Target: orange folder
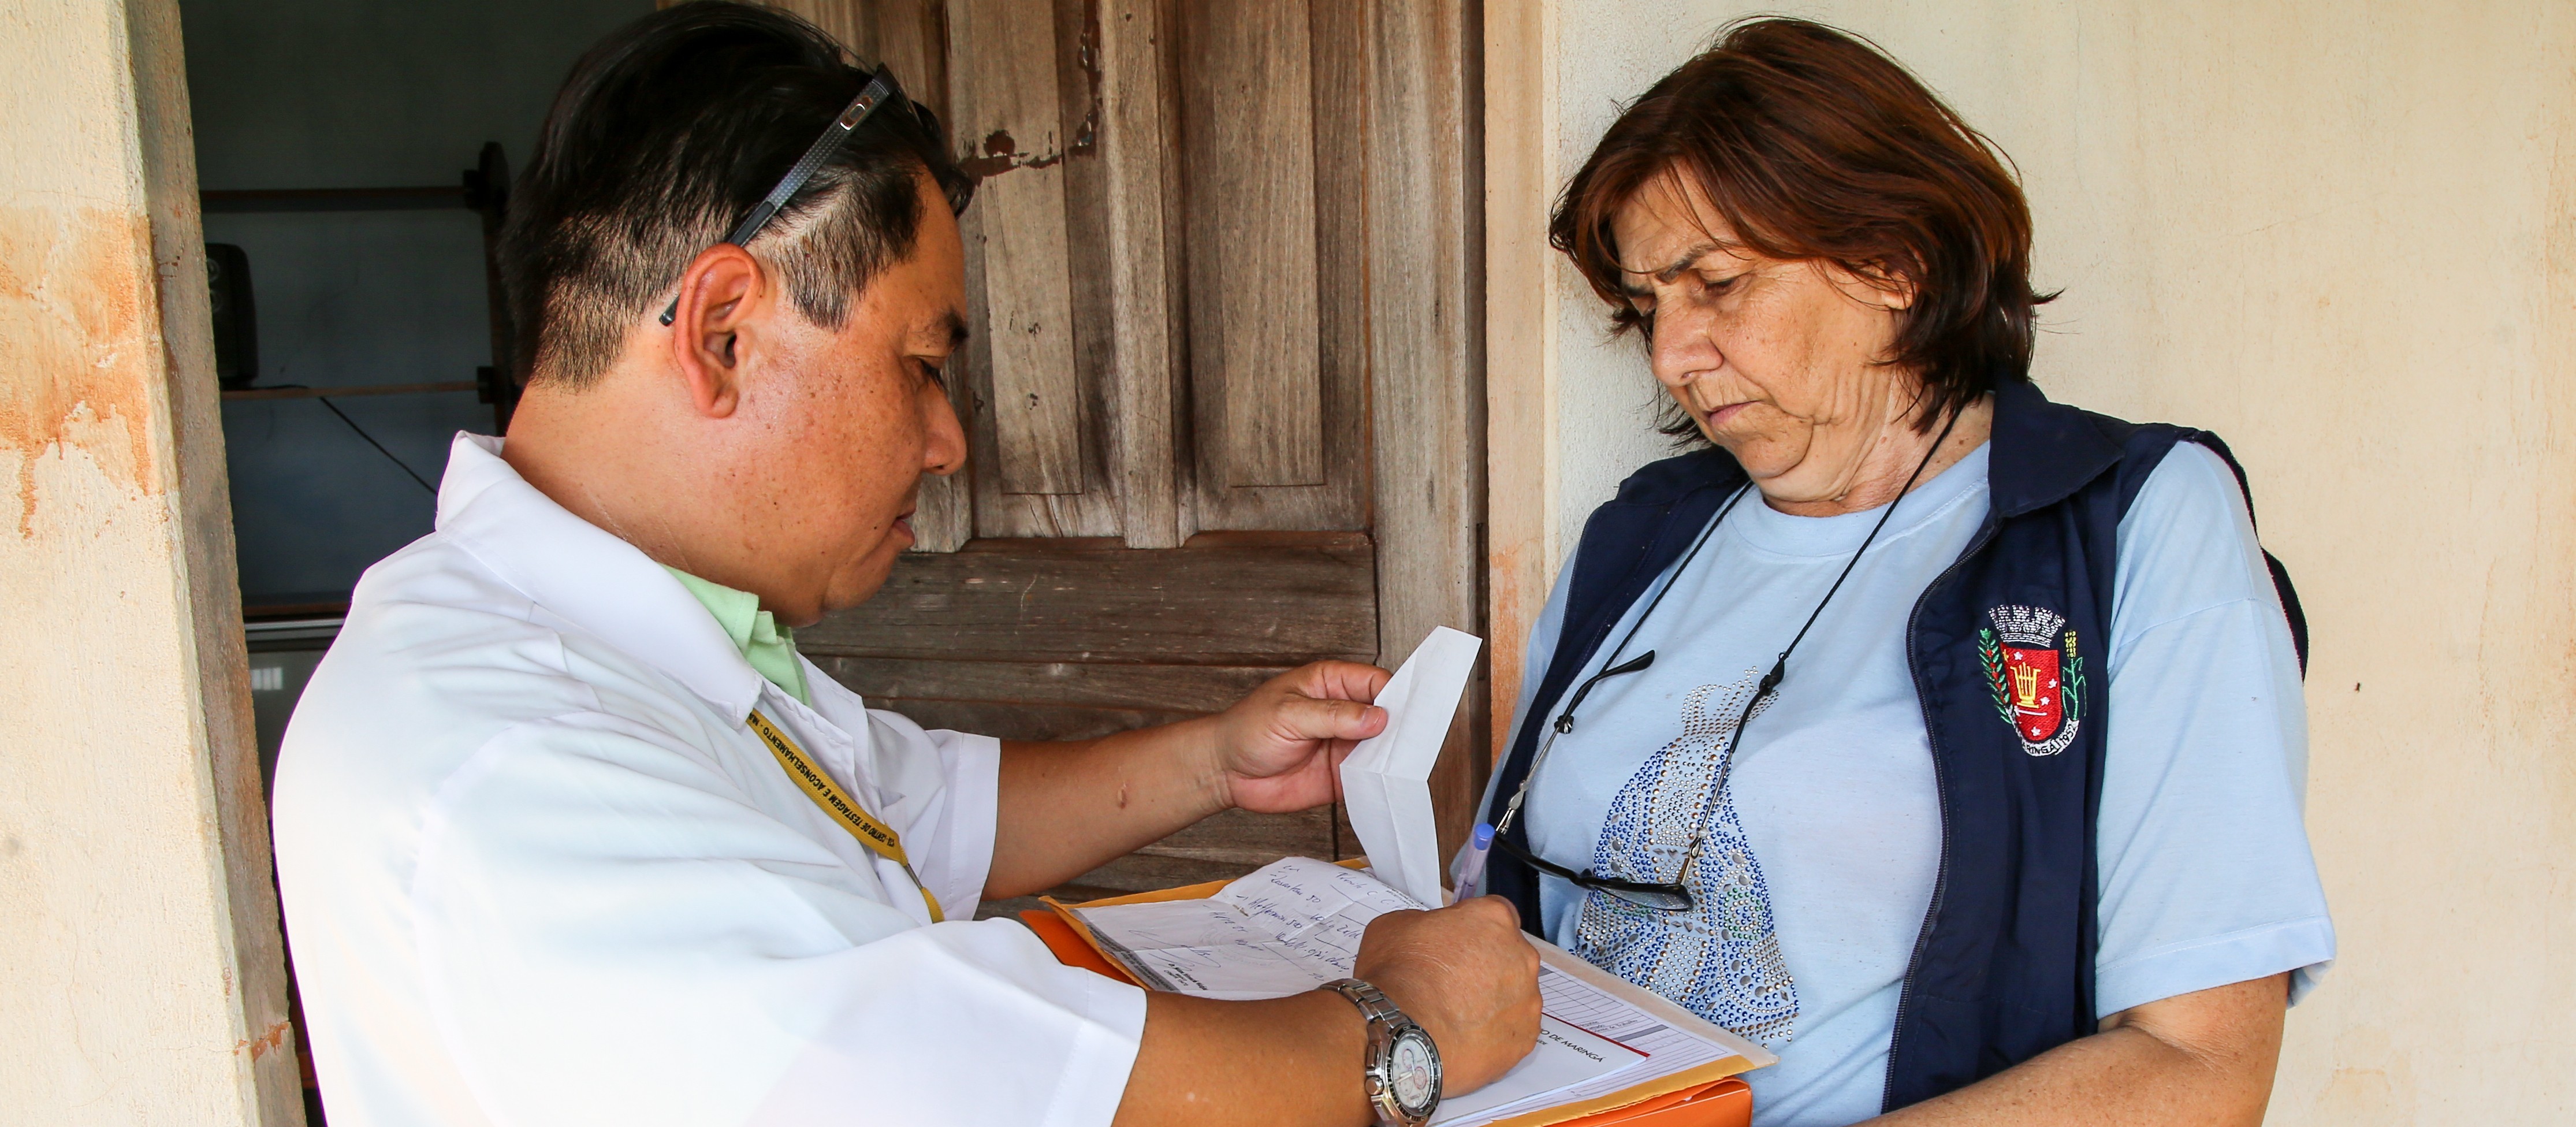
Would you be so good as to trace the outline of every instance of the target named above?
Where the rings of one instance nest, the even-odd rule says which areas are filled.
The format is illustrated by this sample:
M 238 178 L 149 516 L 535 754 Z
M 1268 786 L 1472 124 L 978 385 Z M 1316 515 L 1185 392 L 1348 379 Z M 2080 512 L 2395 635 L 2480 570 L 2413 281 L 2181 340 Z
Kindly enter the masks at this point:
M 1605 1127 L 1615 1124 L 1625 1127 L 1749 1127 L 1753 1102 L 1749 1086 L 1737 1078 L 1729 1077 L 1653 1096 L 1628 1105 L 1557 1121 L 1549 1127 Z M 1063 963 L 1133 984 L 1133 979 L 1105 958 L 1068 923 L 1051 911 L 1028 910 L 1018 916 Z

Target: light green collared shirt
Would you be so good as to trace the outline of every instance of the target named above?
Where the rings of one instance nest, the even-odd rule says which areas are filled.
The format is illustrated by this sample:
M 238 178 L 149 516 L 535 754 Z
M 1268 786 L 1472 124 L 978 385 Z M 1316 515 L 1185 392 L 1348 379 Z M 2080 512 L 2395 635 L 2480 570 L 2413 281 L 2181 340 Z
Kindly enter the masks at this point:
M 777 626 L 771 612 L 759 609 L 758 596 L 716 584 L 666 565 L 666 570 L 712 614 L 749 663 L 764 678 L 810 708 L 812 702 L 803 670 L 795 650 L 792 629 Z

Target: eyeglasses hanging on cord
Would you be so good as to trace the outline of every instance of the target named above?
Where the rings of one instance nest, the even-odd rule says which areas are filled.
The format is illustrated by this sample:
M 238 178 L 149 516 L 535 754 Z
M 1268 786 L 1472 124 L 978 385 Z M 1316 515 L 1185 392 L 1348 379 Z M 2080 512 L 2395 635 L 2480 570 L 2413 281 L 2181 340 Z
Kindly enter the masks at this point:
M 1745 727 L 1784 682 L 1788 661 L 1952 433 L 1960 415 L 1954 410 L 1926 453 L 1802 625 L 1749 696 L 1732 730 L 1711 784 L 1703 796 L 1692 835 L 1677 874 L 1671 881 L 1645 881 L 1603 876 L 1589 870 L 1579 872 L 1546 860 L 1507 836 L 1557 738 L 1575 728 L 1575 713 L 1594 687 L 1606 679 L 1648 669 L 1657 655 L 1651 649 L 1621 664 L 1618 659 L 1738 503 L 1755 488 L 1749 482 L 1733 493 L 1701 532 L 1603 663 L 1605 668 L 1580 684 L 1558 715 L 1500 818 L 1490 830 L 1479 825 L 1476 839 L 1487 840 L 1537 870 L 1640 907 L 1667 912 L 1688 911 L 1696 901 L 1689 888 L 1691 872 L 1704 847 L 1709 808 L 1726 785 Z

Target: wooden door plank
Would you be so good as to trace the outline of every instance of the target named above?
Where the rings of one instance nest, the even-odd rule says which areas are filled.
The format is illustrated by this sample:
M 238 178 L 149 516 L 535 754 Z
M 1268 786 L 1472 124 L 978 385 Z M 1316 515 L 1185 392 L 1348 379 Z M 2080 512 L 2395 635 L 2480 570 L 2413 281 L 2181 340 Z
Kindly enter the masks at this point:
M 800 16 L 837 40 L 863 66 L 872 67 L 881 64 L 891 67 L 908 97 L 946 118 L 946 83 L 944 49 L 944 6 L 940 0 L 768 0 L 773 6 Z M 657 7 L 670 7 L 673 0 L 658 0 Z
M 867 60 L 891 67 L 908 97 L 933 111 L 945 124 L 949 117 L 944 5 L 937 0 L 868 0 L 867 32 L 865 51 Z
M 1053 7 L 1019 0 L 951 0 L 951 103 L 956 112 L 954 139 L 964 163 L 980 178 L 972 233 L 981 255 L 991 412 L 998 455 L 994 470 L 1004 493 L 1075 494 L 1083 492 L 1083 405 L 1075 361 L 1062 161 L 1065 155 Z
M 1100 154 L 1104 169 L 1111 354 L 1110 479 L 1118 497 L 1122 539 L 1132 548 L 1179 547 L 1184 537 L 1178 502 L 1176 340 L 1171 305 L 1174 246 L 1165 238 L 1171 168 L 1164 158 L 1173 138 L 1166 109 L 1161 0 L 1104 0 L 1095 10 Z
M 1550 169 L 1557 124 L 1547 40 L 1548 9 L 1536 4 L 1488 4 L 1483 7 L 1486 344 L 1486 449 L 1511 455 L 1487 459 L 1486 534 L 1491 759 L 1498 763 L 1510 739 L 1527 638 L 1550 593 L 1549 573 L 1558 560 L 1548 546 L 1548 485 L 1556 452 L 1547 417 L 1552 392 L 1547 367 L 1555 351 L 1557 255 L 1548 244 L 1548 213 L 1554 186 Z
M 1481 120 L 1470 92 L 1479 89 L 1468 0 L 1379 0 L 1371 5 L 1370 157 L 1367 176 L 1373 433 L 1375 437 L 1373 532 L 1381 549 L 1379 627 L 1384 664 L 1395 665 L 1437 624 L 1476 632 L 1483 622 L 1481 590 L 1484 465 Z M 1484 662 L 1471 686 L 1469 722 L 1455 727 L 1431 778 L 1444 853 L 1462 843 L 1488 771 Z
M 1317 141 L 1312 161 L 1316 218 L 1318 379 L 1324 398 L 1322 449 L 1327 462 L 1326 489 L 1296 492 L 1345 496 L 1364 524 L 1368 475 L 1367 424 L 1369 311 L 1365 197 L 1368 147 L 1366 0 L 1311 0 L 1313 134 Z M 1297 506 L 1315 512 L 1313 499 Z
M 870 700 L 952 700 L 1013 702 L 1042 706 L 1085 706 L 1199 714 L 1223 710 L 1263 683 L 1292 667 L 1291 663 L 1264 666 L 951 660 L 832 654 L 807 647 L 808 655 L 837 680 Z
M 1106 214 L 1107 178 L 1099 152 L 1099 62 L 1084 0 L 1032 1 L 1032 19 L 1042 7 L 1053 19 L 1060 134 L 1064 139 L 1061 159 L 1042 171 L 1061 176 L 1071 318 L 1071 354 L 1080 423 L 1080 490 L 1064 493 L 1013 492 L 998 471 L 1003 457 L 995 412 L 1002 406 L 988 376 L 992 357 L 990 342 L 970 346 L 968 385 L 972 389 L 974 534 L 1001 538 L 1116 537 L 1122 534 L 1121 502 L 1109 461 L 1116 394 L 1112 386 L 1111 289 L 1105 264 L 1117 261 L 1121 252 L 1110 235 Z M 969 296 L 979 331 L 991 327 L 979 246 L 969 245 Z M 987 221 L 979 208 L 969 209 L 968 230 L 980 233 Z M 990 157 L 981 157 L 973 168 L 991 171 Z
M 1287 855 L 1335 859 L 1332 825 L 1337 807 L 1293 814 L 1261 815 L 1232 810 L 1212 817 L 1155 844 L 1089 872 L 1048 893 L 1068 903 L 1216 880 L 1231 880 Z M 1040 906 L 1035 896 L 988 903 L 979 907 L 978 918 L 993 918 Z
M 1200 351 L 1209 330 L 1201 259 L 1211 252 L 1199 236 L 1211 220 L 1207 201 L 1195 194 L 1195 168 L 1204 162 L 1230 160 L 1233 154 L 1212 152 L 1195 120 L 1201 109 L 1185 105 L 1181 163 L 1192 191 L 1176 193 L 1184 216 L 1172 229 L 1187 234 L 1182 250 L 1190 283 L 1182 292 L 1187 386 L 1195 397 L 1187 417 L 1196 435 L 1185 438 L 1182 464 L 1194 472 L 1182 491 L 1184 522 L 1199 530 L 1365 529 L 1369 522 L 1368 379 L 1364 186 L 1367 66 L 1363 0 L 1308 0 L 1309 95 L 1316 276 L 1313 281 L 1323 477 L 1321 485 L 1245 485 L 1232 482 L 1227 469 L 1220 395 L 1228 366 Z M 1229 67 L 1185 35 L 1175 63 L 1183 74 Z M 1184 102 L 1200 100 L 1192 83 L 1174 82 Z
M 1328 656 L 1366 660 L 1377 650 L 1375 554 L 1365 536 L 1314 534 L 1261 543 L 1206 535 L 1179 549 L 1131 550 L 1110 543 L 977 542 L 952 555 L 905 555 L 875 599 L 798 631 L 799 647 L 818 653 L 899 657 L 968 657 L 1027 661 L 1152 662 L 1253 666 L 1291 664 Z
M 1203 881 L 1233 879 L 1285 856 L 1299 855 L 1328 859 L 1334 858 L 1333 813 L 1331 806 L 1292 814 L 1265 815 L 1236 810 L 1217 814 L 1120 860 L 1076 878 L 1075 885 L 1135 892 Z
M 1092 739 L 1120 732 L 1175 723 L 1203 714 L 1197 711 L 1034 704 L 1020 702 L 878 697 L 867 697 L 869 707 L 886 709 L 908 717 L 925 728 L 954 730 L 1017 740 L 1055 741 Z
M 1208 413 L 1218 483 L 1227 487 L 1323 485 L 1323 413 L 1319 366 L 1311 37 L 1305 0 L 1212 0 L 1184 6 L 1191 50 L 1184 76 L 1190 225 L 1191 345 L 1197 385 L 1214 409 Z

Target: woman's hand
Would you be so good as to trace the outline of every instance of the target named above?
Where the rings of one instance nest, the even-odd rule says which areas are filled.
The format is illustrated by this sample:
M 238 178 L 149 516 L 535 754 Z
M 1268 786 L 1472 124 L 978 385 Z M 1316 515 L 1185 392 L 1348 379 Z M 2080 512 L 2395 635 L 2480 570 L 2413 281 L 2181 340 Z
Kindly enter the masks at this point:
M 1392 675 L 1386 669 L 1350 662 L 1322 660 L 1274 678 L 1214 718 L 1213 767 L 1226 804 L 1257 812 L 1272 813 L 1304 810 L 1333 801 L 1338 793 L 1338 766 L 1359 740 L 1379 734 L 1389 720 L 1385 710 L 1370 704 Z

